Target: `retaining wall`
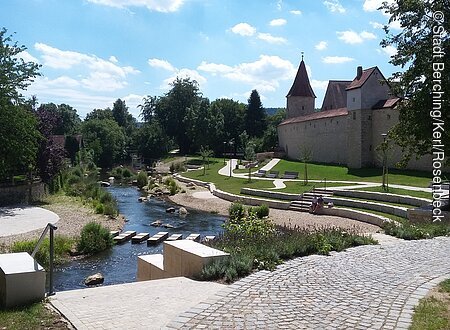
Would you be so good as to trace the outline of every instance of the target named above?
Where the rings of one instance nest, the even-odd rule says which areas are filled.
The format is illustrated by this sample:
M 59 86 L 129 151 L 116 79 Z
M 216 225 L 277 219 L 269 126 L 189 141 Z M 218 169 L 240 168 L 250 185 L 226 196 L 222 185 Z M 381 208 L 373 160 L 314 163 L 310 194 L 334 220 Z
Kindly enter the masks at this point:
M 20 204 L 29 204 L 34 202 L 41 201 L 47 194 L 47 188 L 45 184 L 41 182 L 35 182 L 37 183 L 19 185 L 11 186 L 6 186 L 0 187 L 0 206 L 6 206 Z
M 409 196 L 400 196 L 392 194 L 386 193 L 370 192 L 350 190 L 334 190 L 332 195 L 366 199 L 370 200 L 383 201 L 394 203 L 406 204 L 421 207 L 430 204 L 432 201 L 427 199 Z

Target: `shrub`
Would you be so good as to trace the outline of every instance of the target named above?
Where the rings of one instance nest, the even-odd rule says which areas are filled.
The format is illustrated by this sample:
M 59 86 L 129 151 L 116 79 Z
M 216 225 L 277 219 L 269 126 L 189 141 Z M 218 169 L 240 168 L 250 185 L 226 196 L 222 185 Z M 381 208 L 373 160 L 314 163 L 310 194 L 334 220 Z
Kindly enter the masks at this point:
M 125 178 L 128 178 L 132 177 L 132 173 L 131 172 L 128 168 L 124 168 L 122 172 L 122 176 Z
M 95 207 L 95 212 L 98 214 L 103 214 L 104 212 L 104 205 L 102 203 L 98 203 Z
M 140 188 L 142 188 L 148 184 L 148 177 L 145 171 L 141 171 L 137 176 L 137 186 Z
M 85 254 L 90 254 L 100 252 L 109 248 L 113 245 L 113 240 L 108 229 L 104 227 L 100 224 L 95 222 L 90 222 L 84 226 L 81 232 L 81 236 L 79 242 L 78 240 L 77 249 L 78 251 Z
M 268 216 L 269 214 L 269 208 L 266 204 L 262 204 L 262 205 L 252 208 L 253 212 L 255 212 L 258 218 L 262 219 L 263 218 Z
M 244 217 L 245 215 L 245 209 L 242 203 L 232 203 L 229 208 L 229 214 L 230 220 L 240 219 Z
M 386 223 L 383 227 L 386 234 L 390 235 L 407 240 L 413 240 L 431 238 L 438 236 L 445 236 L 450 235 L 450 225 L 443 223 L 434 223 L 412 224 L 406 219 L 400 222 L 392 222 Z
M 118 210 L 116 202 L 114 200 L 105 204 L 104 205 L 103 214 L 106 215 L 114 217 L 118 215 Z
M 175 162 L 177 163 L 172 163 L 169 168 L 170 172 L 173 173 L 183 172 L 187 170 L 186 169 L 185 166 L 183 162 Z
M 59 235 L 54 235 L 54 264 L 59 265 L 67 261 L 68 259 L 69 252 L 74 244 L 74 240 L 68 237 Z M 41 264 L 44 268 L 48 268 L 50 259 L 50 242 L 49 238 L 45 238 L 42 244 L 36 254 L 35 257 L 39 264 Z M 27 252 L 31 255 L 33 251 L 37 244 L 38 240 L 19 241 L 14 243 L 10 248 L 11 252 Z

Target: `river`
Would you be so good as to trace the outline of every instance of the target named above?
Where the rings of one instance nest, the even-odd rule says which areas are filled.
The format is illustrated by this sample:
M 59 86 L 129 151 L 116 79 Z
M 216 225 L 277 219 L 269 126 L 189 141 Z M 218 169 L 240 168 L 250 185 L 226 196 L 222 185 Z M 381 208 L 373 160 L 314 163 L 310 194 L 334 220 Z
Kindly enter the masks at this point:
M 125 223 L 123 230 L 133 230 L 137 232 L 149 232 L 150 236 L 160 231 L 167 231 L 171 234 L 180 233 L 185 237 L 191 233 L 197 233 L 203 235 L 218 235 L 222 230 L 221 226 L 225 218 L 219 215 L 188 209 L 189 214 L 183 218 L 177 214 L 166 213 L 167 208 L 175 205 L 165 201 L 153 198 L 146 202 L 141 203 L 137 201 L 141 194 L 135 187 L 112 186 L 108 189 L 118 202 L 119 211 L 129 221 Z M 84 279 L 88 276 L 98 272 L 102 273 L 105 278 L 104 285 L 109 285 L 136 281 L 137 259 L 139 255 L 162 253 L 162 244 L 155 246 L 147 246 L 146 242 L 139 244 L 133 244 L 129 241 L 115 246 L 111 249 L 91 257 L 78 260 L 74 260 L 55 269 L 54 278 L 54 291 L 61 291 L 84 288 Z M 159 228 L 150 226 L 156 219 L 172 225 L 176 228 L 171 229 Z

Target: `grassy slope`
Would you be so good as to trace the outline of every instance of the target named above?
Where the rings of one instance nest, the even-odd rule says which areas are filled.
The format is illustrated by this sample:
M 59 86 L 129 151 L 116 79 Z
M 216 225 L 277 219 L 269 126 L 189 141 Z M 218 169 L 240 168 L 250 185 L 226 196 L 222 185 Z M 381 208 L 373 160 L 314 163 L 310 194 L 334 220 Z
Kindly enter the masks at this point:
M 414 197 L 425 198 L 429 199 L 432 197 L 430 192 L 418 191 L 396 188 L 389 188 L 388 193 L 400 195 L 404 196 L 406 195 Z M 360 188 L 354 190 L 357 190 L 373 192 L 385 193 L 381 185 L 376 187 Z
M 382 169 L 378 168 L 349 169 L 344 166 L 313 164 L 308 164 L 308 178 L 311 180 L 321 180 L 325 178 L 328 180 L 345 181 L 370 182 L 382 182 Z M 431 179 L 431 173 L 420 171 L 389 169 L 389 183 L 422 187 L 427 187 Z M 304 164 L 300 162 L 284 160 L 282 160 L 272 169 L 283 173 L 286 171 L 296 171 L 300 173 L 300 177 L 302 177 L 304 172 Z

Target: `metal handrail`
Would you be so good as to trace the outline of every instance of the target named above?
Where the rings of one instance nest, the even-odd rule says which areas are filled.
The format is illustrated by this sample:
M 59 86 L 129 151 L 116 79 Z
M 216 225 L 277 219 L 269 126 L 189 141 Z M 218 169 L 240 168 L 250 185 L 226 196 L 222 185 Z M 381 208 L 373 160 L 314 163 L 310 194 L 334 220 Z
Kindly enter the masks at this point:
M 45 236 L 48 231 L 50 230 L 50 244 L 49 248 L 50 252 L 49 269 L 49 291 L 47 294 L 48 296 L 56 294 L 53 290 L 53 272 L 54 250 L 54 232 L 57 228 L 56 226 L 50 223 L 48 223 L 40 237 L 31 255 L 32 258 L 34 258 L 36 254 L 43 242 Z

